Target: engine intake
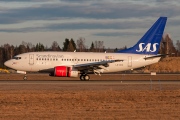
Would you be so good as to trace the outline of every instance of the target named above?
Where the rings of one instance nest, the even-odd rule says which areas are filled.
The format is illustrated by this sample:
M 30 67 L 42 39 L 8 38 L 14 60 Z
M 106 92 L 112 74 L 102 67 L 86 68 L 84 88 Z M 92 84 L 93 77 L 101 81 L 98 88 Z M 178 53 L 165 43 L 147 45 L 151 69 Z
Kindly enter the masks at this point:
M 78 77 L 78 70 L 73 68 L 74 67 L 60 66 L 56 66 L 54 69 L 54 76 L 59 77 Z

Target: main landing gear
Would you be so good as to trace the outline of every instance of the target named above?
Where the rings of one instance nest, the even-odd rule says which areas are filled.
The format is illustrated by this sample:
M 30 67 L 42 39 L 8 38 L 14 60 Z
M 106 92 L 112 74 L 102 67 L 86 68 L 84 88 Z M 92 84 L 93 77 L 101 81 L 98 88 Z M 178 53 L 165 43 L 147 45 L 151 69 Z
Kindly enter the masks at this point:
M 90 76 L 86 74 L 81 74 L 80 77 L 81 82 L 82 81 L 86 81 L 90 80 Z

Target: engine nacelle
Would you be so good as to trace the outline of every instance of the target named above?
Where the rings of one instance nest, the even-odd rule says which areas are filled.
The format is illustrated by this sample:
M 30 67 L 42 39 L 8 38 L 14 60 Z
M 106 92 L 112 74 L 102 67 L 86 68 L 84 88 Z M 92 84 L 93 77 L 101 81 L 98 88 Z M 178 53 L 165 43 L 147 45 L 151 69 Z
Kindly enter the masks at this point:
M 73 68 L 74 67 L 60 66 L 56 66 L 54 69 L 54 76 L 59 77 L 78 77 L 78 70 Z

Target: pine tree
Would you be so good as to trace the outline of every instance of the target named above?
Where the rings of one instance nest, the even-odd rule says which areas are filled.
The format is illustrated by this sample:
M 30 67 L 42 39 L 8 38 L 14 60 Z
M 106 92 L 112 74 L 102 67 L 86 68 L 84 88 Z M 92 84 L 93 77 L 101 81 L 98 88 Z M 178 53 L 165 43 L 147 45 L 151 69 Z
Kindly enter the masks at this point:
M 69 39 L 66 38 L 64 44 L 63 42 L 64 47 L 63 45 L 63 51 L 67 51 L 69 43 Z
M 96 51 L 95 50 L 93 41 L 90 48 L 91 53 L 92 52 Z
M 76 44 L 72 38 L 70 39 L 72 40 L 70 40 L 73 46 L 74 50 L 76 50 Z
M 70 51 L 71 52 L 75 50 L 73 44 L 73 40 L 70 40 L 68 46 L 67 51 Z
M 45 48 L 43 44 L 39 43 L 37 43 L 35 49 L 35 51 L 44 51 Z
M 115 47 L 114 52 L 117 52 L 119 50 L 116 48 Z
M 35 51 L 39 51 L 39 44 L 37 42 L 35 49 Z
M 44 46 L 45 45 L 41 44 L 38 46 L 40 47 L 40 51 L 44 51 Z

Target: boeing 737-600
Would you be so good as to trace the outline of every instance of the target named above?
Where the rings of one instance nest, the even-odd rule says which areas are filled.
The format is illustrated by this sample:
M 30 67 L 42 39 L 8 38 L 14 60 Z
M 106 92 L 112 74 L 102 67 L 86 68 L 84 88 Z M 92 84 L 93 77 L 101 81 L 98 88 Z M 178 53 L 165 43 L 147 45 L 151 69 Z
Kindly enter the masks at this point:
M 168 17 L 160 17 L 153 25 L 137 43 L 132 47 L 124 50 L 120 50 L 115 53 L 103 53 L 81 52 L 53 52 L 55 51 L 49 52 L 33 52 L 25 53 L 17 55 L 4 63 L 8 67 L 17 70 L 17 73 L 21 73 L 26 74 L 26 72 L 47 72 L 50 76 L 63 77 L 77 77 L 80 73 L 80 80 L 88 80 L 91 78 L 88 74 L 92 73 L 96 74 L 107 73 L 129 70 L 142 67 L 158 62 L 163 55 L 158 54 L 158 49 L 159 51 L 160 44 L 166 23 Z M 28 79 L 25 75 L 23 79 Z

